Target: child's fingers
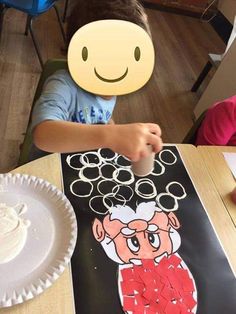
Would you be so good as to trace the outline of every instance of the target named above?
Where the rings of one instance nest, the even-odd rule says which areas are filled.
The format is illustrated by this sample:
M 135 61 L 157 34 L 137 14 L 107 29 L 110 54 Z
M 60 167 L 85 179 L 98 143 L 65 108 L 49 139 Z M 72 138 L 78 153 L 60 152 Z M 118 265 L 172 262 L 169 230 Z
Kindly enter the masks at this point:
M 154 134 L 158 136 L 161 136 L 162 132 L 161 131 L 161 127 L 160 129 L 159 125 L 151 123 L 147 124 L 149 131 Z
M 139 152 L 135 152 L 133 153 L 128 156 L 125 156 L 129 158 L 131 162 L 136 162 L 140 160 L 140 153 Z
M 144 158 L 150 155 L 151 152 L 152 154 L 152 146 L 150 145 L 146 145 L 146 147 L 141 151 L 139 155 L 140 159 Z
M 150 134 L 148 140 L 148 144 L 152 145 L 152 151 L 156 153 L 160 151 L 162 149 L 163 145 L 162 139 L 158 136 L 153 134 Z
M 130 154 L 129 159 L 134 162 L 138 161 L 143 158 L 147 157 L 152 151 L 152 147 L 150 148 L 151 145 L 143 145 L 145 146 L 139 149 L 141 150 L 138 150 L 134 151 Z

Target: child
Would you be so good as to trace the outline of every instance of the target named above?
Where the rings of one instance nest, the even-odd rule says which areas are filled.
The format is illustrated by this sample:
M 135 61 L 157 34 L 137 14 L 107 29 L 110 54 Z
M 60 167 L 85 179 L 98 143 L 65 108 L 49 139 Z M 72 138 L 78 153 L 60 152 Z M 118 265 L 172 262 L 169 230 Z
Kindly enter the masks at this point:
M 145 157 L 151 153 L 147 144 L 151 144 L 154 152 L 160 151 L 162 147 L 161 132 L 159 125 L 148 123 L 138 123 L 119 125 L 112 123 L 111 117 L 116 101 L 116 97 L 108 95 L 106 96 L 96 95 L 88 92 L 79 87 L 73 80 L 67 70 L 59 70 L 46 81 L 42 95 L 37 102 L 33 111 L 32 120 L 33 139 L 36 146 L 43 151 L 52 152 L 73 152 L 97 149 L 103 147 L 109 148 L 114 151 L 127 157 L 133 161 L 137 161 L 141 158 Z M 135 0 L 92 0 L 88 1 L 80 0 L 76 0 L 68 20 L 67 34 L 68 44 L 76 31 L 80 28 L 89 23 L 100 20 L 122 20 L 131 22 L 143 28 L 148 34 L 150 33 L 146 15 L 140 4 Z M 87 50 L 82 53 L 88 54 Z M 86 111 L 84 107 L 86 104 Z
M 233 96 L 223 101 L 217 103 L 207 111 L 205 118 L 198 131 L 197 136 L 196 145 L 219 145 L 223 146 L 227 145 L 232 146 L 236 146 L 236 96 Z

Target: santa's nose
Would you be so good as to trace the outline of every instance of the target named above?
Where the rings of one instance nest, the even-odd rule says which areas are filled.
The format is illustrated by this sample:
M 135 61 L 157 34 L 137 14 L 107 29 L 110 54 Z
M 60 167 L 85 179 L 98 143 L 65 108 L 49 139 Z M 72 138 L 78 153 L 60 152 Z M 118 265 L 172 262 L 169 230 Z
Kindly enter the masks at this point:
M 148 225 L 148 223 L 146 221 L 142 220 L 136 220 L 134 221 L 133 221 L 128 224 L 128 228 L 134 230 L 136 230 L 138 232 L 145 231 L 147 229 Z

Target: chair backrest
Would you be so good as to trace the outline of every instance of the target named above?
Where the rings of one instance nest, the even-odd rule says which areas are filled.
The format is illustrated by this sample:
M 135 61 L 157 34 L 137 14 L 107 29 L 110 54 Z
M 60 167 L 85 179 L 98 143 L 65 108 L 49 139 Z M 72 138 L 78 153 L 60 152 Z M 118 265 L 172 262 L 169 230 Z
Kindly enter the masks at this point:
M 4 4 L 8 7 L 11 7 L 21 11 L 23 11 L 31 15 L 36 15 L 42 13 L 46 11 L 52 7 L 56 1 L 57 0 L 0 0 L 0 3 Z
M 195 145 L 196 142 L 198 129 L 199 129 L 205 117 L 206 113 L 207 110 L 200 115 L 193 125 L 184 138 L 182 142 L 184 144 L 191 144 Z
M 32 6 L 32 10 L 37 11 L 39 7 L 40 4 L 40 0 L 33 0 Z
M 51 59 L 53 60 L 48 60 L 45 64 L 39 80 L 35 94 L 32 105 L 30 115 L 26 132 L 24 140 L 22 145 L 21 145 L 19 161 L 18 162 L 18 166 L 22 165 L 28 162 L 29 153 L 33 142 L 30 128 L 32 112 L 35 104 L 37 100 L 40 96 L 41 95 L 44 84 L 48 77 L 50 76 L 58 70 L 63 69 L 68 69 L 67 62 L 67 60 L 59 59 Z

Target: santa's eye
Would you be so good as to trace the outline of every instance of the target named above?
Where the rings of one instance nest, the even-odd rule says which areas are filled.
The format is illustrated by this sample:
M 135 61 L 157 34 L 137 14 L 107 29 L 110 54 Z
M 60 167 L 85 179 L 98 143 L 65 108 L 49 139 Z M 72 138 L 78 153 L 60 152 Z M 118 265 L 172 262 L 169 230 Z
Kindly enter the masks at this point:
M 136 236 L 135 236 L 131 238 L 128 238 L 127 240 L 127 244 L 129 248 L 132 252 L 138 252 L 140 248 L 140 245 L 138 240 Z
M 82 52 L 82 57 L 83 61 L 86 61 L 88 58 L 88 51 L 87 47 L 83 47 Z
M 150 233 L 148 235 L 148 240 L 151 246 L 157 249 L 158 247 L 159 249 L 160 244 L 160 240 L 158 234 Z

